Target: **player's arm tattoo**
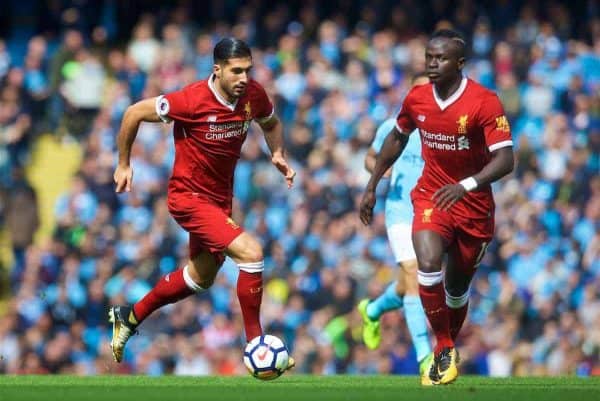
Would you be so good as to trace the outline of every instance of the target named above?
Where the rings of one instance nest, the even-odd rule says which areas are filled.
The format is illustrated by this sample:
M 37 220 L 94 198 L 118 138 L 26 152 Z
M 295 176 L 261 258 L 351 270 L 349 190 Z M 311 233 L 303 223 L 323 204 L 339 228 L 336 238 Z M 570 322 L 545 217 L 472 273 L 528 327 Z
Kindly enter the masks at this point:
M 375 166 L 367 187 L 367 191 L 374 191 L 378 183 L 385 172 L 389 169 L 402 153 L 409 139 L 408 134 L 400 133 L 395 126 L 387 136 L 378 155 L 376 157 Z

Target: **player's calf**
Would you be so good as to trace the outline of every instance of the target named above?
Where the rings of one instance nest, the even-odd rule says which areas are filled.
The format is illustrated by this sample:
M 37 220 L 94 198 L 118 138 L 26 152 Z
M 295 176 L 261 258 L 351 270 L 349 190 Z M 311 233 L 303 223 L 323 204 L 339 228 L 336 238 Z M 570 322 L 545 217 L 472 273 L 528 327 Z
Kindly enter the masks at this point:
M 237 283 L 237 294 L 241 309 L 247 341 L 262 334 L 262 330 L 260 322 L 260 310 L 263 290 L 262 273 L 264 269 L 264 264 L 262 248 L 257 239 L 245 232 L 234 239 L 232 243 L 226 248 L 226 253 L 235 260 L 240 270 Z

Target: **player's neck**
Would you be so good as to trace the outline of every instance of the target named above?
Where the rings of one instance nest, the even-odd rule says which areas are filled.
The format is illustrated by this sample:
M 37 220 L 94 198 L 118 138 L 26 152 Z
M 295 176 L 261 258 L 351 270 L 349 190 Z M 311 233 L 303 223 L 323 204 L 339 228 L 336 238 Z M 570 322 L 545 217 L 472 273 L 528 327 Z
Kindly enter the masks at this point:
M 436 92 L 438 96 L 441 100 L 446 100 L 456 92 L 459 88 L 461 84 L 463 76 L 459 76 L 453 80 L 446 83 L 435 83 L 434 85 Z
M 233 104 L 236 102 L 237 98 L 230 95 L 222 88 L 220 80 L 215 76 L 213 82 L 214 88 L 222 98 L 226 101 L 231 104 Z

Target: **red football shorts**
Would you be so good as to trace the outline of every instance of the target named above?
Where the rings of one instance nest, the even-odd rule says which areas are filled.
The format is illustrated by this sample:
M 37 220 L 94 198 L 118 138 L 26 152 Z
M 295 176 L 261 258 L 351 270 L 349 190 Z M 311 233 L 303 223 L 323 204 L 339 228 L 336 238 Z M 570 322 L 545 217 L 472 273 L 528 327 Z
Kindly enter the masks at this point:
M 446 242 L 449 257 L 452 258 L 455 266 L 469 271 L 477 267 L 484 255 L 488 244 L 492 239 L 494 231 L 494 220 L 493 216 L 482 218 L 470 218 L 462 217 L 452 214 L 452 209 L 445 211 L 435 208 L 432 199 L 412 197 L 414 213 L 412 229 L 413 234 L 419 231 L 428 230 L 433 231 L 441 235 Z
M 212 254 L 219 267 L 225 259 L 223 252 L 236 237 L 243 233 L 244 229 L 231 219 L 231 206 L 221 207 L 215 203 L 191 193 L 170 192 L 168 198 L 168 207 L 171 214 L 178 224 L 189 233 L 189 250 L 190 258 L 193 258 L 202 252 L 206 251 Z

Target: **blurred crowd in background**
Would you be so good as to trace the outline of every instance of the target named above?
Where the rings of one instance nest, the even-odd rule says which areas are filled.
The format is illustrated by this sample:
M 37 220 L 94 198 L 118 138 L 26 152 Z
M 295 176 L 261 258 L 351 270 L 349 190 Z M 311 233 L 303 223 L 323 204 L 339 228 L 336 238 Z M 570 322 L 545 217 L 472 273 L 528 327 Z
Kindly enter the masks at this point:
M 288 155 L 299 176 L 290 191 L 273 166 L 259 128 L 251 128 L 236 171 L 234 219 L 262 240 L 267 258 L 262 312 L 265 331 L 283 338 L 297 361 L 296 373 L 417 374 L 418 367 L 401 312 L 388 313 L 382 320 L 383 342 L 378 351 L 368 351 L 361 342 L 361 320 L 354 307 L 363 296 L 376 297 L 395 276 L 394 262 L 386 236 L 383 212 L 385 183 L 380 184 L 376 218 L 370 227 L 361 226 L 356 209 L 368 176 L 362 163 L 378 124 L 397 112 L 415 73 L 424 70 L 424 45 L 435 28 L 453 27 L 465 34 L 470 52 L 465 74 L 498 92 L 510 120 L 518 158 L 515 173 L 495 185 L 497 232 L 472 286 L 469 319 L 458 341 L 464 373 L 491 375 L 600 375 L 600 4 L 595 1 L 516 1 L 382 0 L 173 2 L 62 0 L 48 1 L 18 0 L 2 6 L 10 11 L 0 18 L 0 224 L 12 237 L 13 264 L 1 268 L 7 281 L 0 321 L 0 373 L 120 373 L 198 375 L 244 373 L 241 354 L 245 342 L 235 287 L 237 267 L 228 259 L 210 292 L 166 307 L 149 318 L 128 344 L 123 365 L 113 364 L 108 344 L 111 328 L 107 321 L 107 305 L 137 302 L 161 276 L 186 264 L 188 235 L 173 222 L 165 206 L 166 185 L 174 158 L 171 124 L 142 124 L 133 151 L 134 191 L 117 196 L 111 179 L 116 160 L 115 139 L 124 110 L 138 100 L 175 90 L 211 74 L 213 45 L 222 37 L 233 36 L 247 41 L 253 49 L 254 77 L 266 87 L 284 124 Z M 25 177 L 34 142 L 47 132 L 60 141 L 76 142 L 84 154 L 79 170 L 54 206 L 56 225 L 51 237 L 33 241 L 39 222 L 35 191 Z

